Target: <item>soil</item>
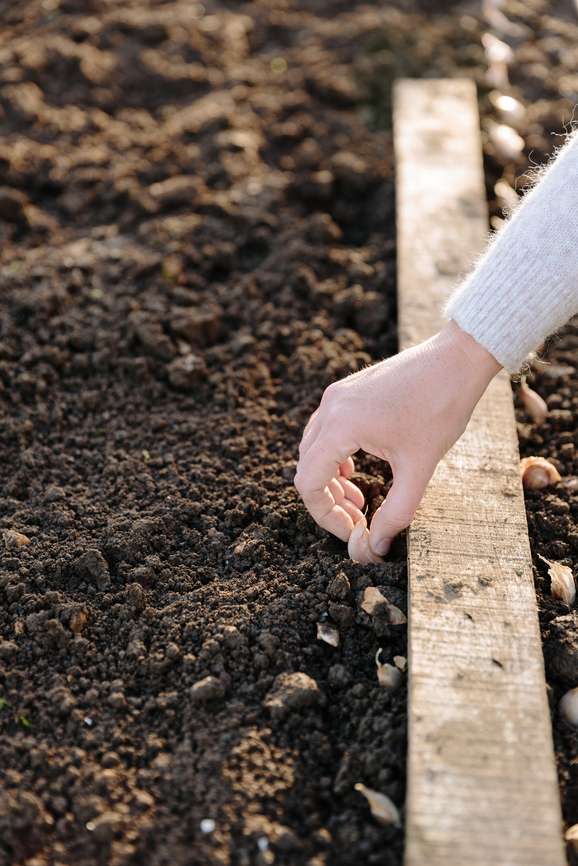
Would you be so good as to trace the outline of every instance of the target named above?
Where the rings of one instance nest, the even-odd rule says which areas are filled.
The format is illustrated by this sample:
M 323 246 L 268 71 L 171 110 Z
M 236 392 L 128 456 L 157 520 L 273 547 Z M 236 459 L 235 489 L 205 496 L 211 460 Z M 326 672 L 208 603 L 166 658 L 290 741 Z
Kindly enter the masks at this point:
M 328 383 L 396 351 L 394 183 L 390 89 L 393 76 L 472 76 L 479 86 L 490 209 L 496 227 L 506 205 L 493 191 L 500 176 L 513 185 L 532 163 L 546 160 L 572 112 L 577 24 L 572 4 L 507 1 L 502 9 L 519 29 L 503 36 L 515 54 L 508 91 L 528 107 L 517 127 L 526 149 L 514 160 L 501 156 L 489 135 L 495 114 L 481 36 L 490 27 L 476 3 L 352 3 L 341 0 L 169 3 L 92 0 L 0 0 L 0 326 L 0 530 L 0 864 L 39 866 L 254 864 L 401 864 L 403 830 L 374 821 L 356 783 L 387 793 L 402 811 L 405 791 L 406 693 L 378 687 L 375 662 L 406 656 L 406 630 L 361 611 L 364 588 L 373 585 L 404 611 L 406 599 L 405 541 L 398 538 L 386 567 L 363 567 L 349 560 L 345 546 L 314 526 L 292 486 L 300 433 Z M 524 427 L 524 448 L 541 448 L 573 472 L 573 372 L 554 378 L 549 370 L 537 384 L 559 408 L 540 429 Z M 556 541 L 533 541 L 538 553 L 574 560 L 570 517 L 574 493 L 529 495 L 529 516 Z M 578 821 L 574 733 L 562 724 L 556 728 L 566 820 Z M 357 478 L 372 510 L 388 490 L 389 468 L 359 454 Z M 549 622 L 568 611 L 546 596 L 541 601 L 548 659 L 561 653 Z M 317 622 L 340 632 L 337 648 L 318 639 Z M 556 345 L 567 365 L 578 343 Z M 552 680 L 553 714 L 562 685 Z

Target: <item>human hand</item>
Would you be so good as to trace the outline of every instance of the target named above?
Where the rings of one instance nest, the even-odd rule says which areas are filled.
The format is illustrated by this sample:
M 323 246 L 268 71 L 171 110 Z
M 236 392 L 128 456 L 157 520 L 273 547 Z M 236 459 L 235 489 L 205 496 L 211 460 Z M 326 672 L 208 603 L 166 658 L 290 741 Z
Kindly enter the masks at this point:
M 364 500 L 362 493 L 350 480 L 354 470 L 352 455 L 360 449 L 390 463 L 395 479 L 387 497 L 374 515 L 370 531 L 365 530 L 366 561 L 374 561 L 388 552 L 394 537 L 411 523 L 436 465 L 462 434 L 477 403 L 491 380 L 501 368 L 492 355 L 451 321 L 440 333 L 425 342 L 329 386 L 303 434 L 295 484 L 309 511 L 319 525 L 346 541 L 357 524 L 365 519 L 363 514 Z

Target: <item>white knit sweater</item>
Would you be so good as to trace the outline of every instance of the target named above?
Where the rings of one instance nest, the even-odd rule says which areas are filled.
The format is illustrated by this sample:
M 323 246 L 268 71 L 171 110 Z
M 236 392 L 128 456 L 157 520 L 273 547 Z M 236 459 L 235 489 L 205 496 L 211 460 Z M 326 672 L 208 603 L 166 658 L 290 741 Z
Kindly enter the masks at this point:
M 568 321 L 578 310 L 578 133 L 570 138 L 513 215 L 499 231 L 474 270 L 452 295 L 445 309 L 446 314 L 493 355 L 500 364 L 510 372 L 519 372 L 528 354 L 539 346 L 545 338 Z

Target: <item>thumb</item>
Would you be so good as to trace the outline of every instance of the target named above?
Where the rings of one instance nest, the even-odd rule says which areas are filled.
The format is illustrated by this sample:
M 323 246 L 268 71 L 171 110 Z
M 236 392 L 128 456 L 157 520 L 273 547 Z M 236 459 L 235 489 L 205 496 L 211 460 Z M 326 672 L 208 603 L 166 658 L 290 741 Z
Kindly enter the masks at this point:
M 395 474 L 394 482 L 386 498 L 372 518 L 369 539 L 370 549 L 379 556 L 383 556 L 387 554 L 395 537 L 412 522 L 432 473 L 421 476 L 405 472 L 401 469 Z

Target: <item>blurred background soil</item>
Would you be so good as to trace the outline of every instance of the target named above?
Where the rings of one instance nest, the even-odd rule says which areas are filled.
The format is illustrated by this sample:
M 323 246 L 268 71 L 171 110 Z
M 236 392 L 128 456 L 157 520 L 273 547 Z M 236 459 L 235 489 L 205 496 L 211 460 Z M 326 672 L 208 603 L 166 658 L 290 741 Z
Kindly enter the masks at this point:
M 377 824 L 354 785 L 359 781 L 390 796 L 404 814 L 407 693 L 378 687 L 375 662 L 406 656 L 405 629 L 361 611 L 364 588 L 374 584 L 402 610 L 406 602 L 405 543 L 399 539 L 385 568 L 363 567 L 348 560 L 345 546 L 316 528 L 292 487 L 301 430 L 329 383 L 396 351 L 394 182 L 390 91 L 394 76 L 469 76 L 479 85 L 490 214 L 495 229 L 515 202 L 520 178 L 559 144 L 578 97 L 578 17 L 572 2 L 356 3 L 333 0 L 207 3 L 86 0 L 0 0 L 0 528 L 3 532 L 0 580 L 0 863 L 33 866 L 251 864 L 402 864 L 402 829 Z M 391 477 L 387 467 L 360 454 L 358 479 L 372 510 L 384 495 Z M 317 638 L 318 622 L 340 633 L 336 648 Z M 292 692 L 283 676 L 304 674 Z

